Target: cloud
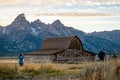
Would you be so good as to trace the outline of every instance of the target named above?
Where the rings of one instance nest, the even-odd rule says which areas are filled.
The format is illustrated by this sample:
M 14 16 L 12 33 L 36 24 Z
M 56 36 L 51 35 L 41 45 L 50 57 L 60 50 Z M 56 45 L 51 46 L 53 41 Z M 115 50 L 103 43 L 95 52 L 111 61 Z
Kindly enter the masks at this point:
M 33 15 L 40 16 L 55 16 L 68 17 L 78 17 L 82 16 L 80 17 L 85 16 L 112 16 L 112 14 L 108 14 L 98 13 L 100 14 L 96 13 L 91 14 L 93 13 L 36 13 L 34 14 L 33 12 Z
M 120 0 L 0 0 L 0 11 L 1 11 L 0 13 L 4 12 L 9 13 L 13 12 L 18 14 L 19 13 L 28 13 L 37 15 L 50 16 L 79 16 L 103 16 L 116 15 L 120 15 Z M 4 7 L 1 7 L 2 6 Z
M 0 0 L 0 4 L 1 6 L 14 5 L 12 6 L 17 5 L 27 5 L 25 4 L 30 5 L 47 5 L 45 6 L 50 5 L 54 5 L 52 6 L 60 5 L 64 5 L 68 6 L 77 5 L 75 6 L 84 5 L 91 6 L 96 5 L 100 5 L 107 4 L 105 5 L 116 4 L 120 4 L 120 0 Z
M 0 0 L 0 6 L 8 6 L 13 5 L 11 6 L 16 5 L 20 5 L 25 4 L 23 3 L 27 0 Z

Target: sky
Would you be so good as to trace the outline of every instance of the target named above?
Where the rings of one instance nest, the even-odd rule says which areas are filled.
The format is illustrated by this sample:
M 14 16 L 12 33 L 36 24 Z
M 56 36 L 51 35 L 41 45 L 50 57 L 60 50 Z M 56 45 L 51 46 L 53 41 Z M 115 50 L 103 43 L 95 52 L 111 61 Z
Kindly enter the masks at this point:
M 88 33 L 90 32 L 99 31 L 107 31 L 116 30 L 116 29 L 120 30 L 120 0 L 0 0 L 0 24 L 1 26 L 5 26 L 9 24 L 14 20 L 16 16 L 22 13 L 24 13 L 28 21 L 32 22 L 33 21 L 37 19 L 39 19 L 43 22 L 47 24 L 50 23 L 50 24 L 57 19 L 58 19 L 66 26 L 73 27 L 73 28 L 81 30 Z

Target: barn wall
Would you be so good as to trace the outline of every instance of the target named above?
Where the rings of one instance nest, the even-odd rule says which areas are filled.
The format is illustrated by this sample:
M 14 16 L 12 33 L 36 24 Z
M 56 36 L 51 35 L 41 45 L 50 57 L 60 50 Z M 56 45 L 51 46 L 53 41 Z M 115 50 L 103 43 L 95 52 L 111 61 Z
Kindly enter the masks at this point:
M 83 51 L 84 54 L 88 56 L 95 56 L 95 55 L 90 53 L 86 51 Z
M 53 62 L 54 56 L 50 55 L 26 55 L 25 58 L 25 63 L 40 63 L 49 62 Z
M 94 61 L 95 57 L 95 55 L 92 55 L 92 54 L 88 52 L 83 52 L 85 51 L 81 52 L 80 50 L 71 49 L 69 49 L 64 52 L 60 52 L 62 53 L 57 54 L 57 62 L 66 62 L 70 63 L 68 62 L 75 63 L 76 63 L 88 61 Z

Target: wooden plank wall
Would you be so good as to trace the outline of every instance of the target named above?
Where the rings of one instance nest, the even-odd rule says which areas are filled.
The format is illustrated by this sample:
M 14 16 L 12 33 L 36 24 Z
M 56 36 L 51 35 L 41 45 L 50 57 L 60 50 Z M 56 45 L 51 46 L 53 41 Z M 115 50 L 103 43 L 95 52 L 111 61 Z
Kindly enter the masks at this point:
M 25 56 L 25 62 L 28 63 L 39 63 L 52 62 L 51 58 L 52 57 L 48 55 L 44 55 L 38 56 L 40 55 L 33 55 L 35 56 L 31 55 L 27 55 L 29 56 Z

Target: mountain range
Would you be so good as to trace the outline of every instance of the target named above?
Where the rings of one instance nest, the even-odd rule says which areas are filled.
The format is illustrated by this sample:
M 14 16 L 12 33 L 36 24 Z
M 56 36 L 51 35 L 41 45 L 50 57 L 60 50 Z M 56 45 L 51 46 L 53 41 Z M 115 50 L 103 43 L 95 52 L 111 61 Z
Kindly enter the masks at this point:
M 70 36 L 77 35 L 80 39 L 82 42 L 84 49 L 85 49 L 92 52 L 97 54 L 100 50 L 104 50 L 107 54 L 115 52 L 118 53 L 120 52 L 120 39 L 119 34 L 120 36 L 120 30 L 106 31 L 100 32 L 86 33 L 80 30 L 74 29 L 75 28 L 65 26 L 60 20 L 56 20 L 52 23 L 50 24 L 46 24 L 41 21 L 38 19 L 32 22 L 29 22 L 26 18 L 24 14 L 21 14 L 17 16 L 12 23 L 6 26 L 0 26 L 0 55 L 12 55 L 18 53 L 24 53 L 39 50 L 42 43 L 44 39 L 48 37 L 65 36 Z

